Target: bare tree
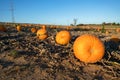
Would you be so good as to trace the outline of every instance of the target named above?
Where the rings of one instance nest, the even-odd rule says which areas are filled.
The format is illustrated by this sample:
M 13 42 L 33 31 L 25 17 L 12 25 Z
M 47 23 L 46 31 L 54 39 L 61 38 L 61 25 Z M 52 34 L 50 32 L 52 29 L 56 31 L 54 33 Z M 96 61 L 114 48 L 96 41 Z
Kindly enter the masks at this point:
M 77 19 L 73 19 L 74 23 L 74 25 L 75 27 L 77 23 Z

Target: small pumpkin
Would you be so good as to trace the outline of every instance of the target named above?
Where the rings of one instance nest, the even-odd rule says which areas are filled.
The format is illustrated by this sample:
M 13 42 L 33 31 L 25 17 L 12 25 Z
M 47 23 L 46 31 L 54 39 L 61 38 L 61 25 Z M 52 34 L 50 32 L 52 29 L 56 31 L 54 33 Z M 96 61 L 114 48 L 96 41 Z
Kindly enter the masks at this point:
M 3 26 L 5 25 L 0 25 L 0 31 L 1 31 L 5 32 L 6 30 L 7 29 Z
M 37 32 L 37 37 L 41 40 L 43 40 L 47 38 L 48 37 L 46 29 L 39 29 Z
M 20 25 L 16 25 L 18 26 L 16 27 L 17 31 L 21 31 L 21 26 Z
M 84 35 L 79 36 L 75 41 L 73 45 L 73 49 L 75 57 L 79 59 L 81 61 L 82 61 L 86 63 L 94 63 L 100 60 L 100 58 L 101 60 L 104 55 L 105 49 L 104 45 L 100 39 L 93 35 L 88 34 L 84 34 Z
M 118 28 L 117 27 L 116 32 L 120 32 L 120 28 Z
M 37 31 L 37 29 L 35 28 L 31 28 L 31 32 L 33 33 L 36 33 Z
M 120 42 L 120 40 L 117 35 L 112 35 L 110 40 L 116 43 Z
M 72 28 L 69 26 L 67 26 L 66 29 L 69 30 Z
M 108 35 L 109 33 L 109 31 L 106 31 L 105 34 Z
M 61 31 L 56 34 L 56 42 L 59 44 L 64 45 L 68 44 L 71 38 L 71 35 L 69 31 L 65 30 Z
M 98 33 L 100 31 L 100 27 L 98 27 L 97 29 Z
M 46 29 L 46 26 L 44 25 L 43 24 L 42 29 Z

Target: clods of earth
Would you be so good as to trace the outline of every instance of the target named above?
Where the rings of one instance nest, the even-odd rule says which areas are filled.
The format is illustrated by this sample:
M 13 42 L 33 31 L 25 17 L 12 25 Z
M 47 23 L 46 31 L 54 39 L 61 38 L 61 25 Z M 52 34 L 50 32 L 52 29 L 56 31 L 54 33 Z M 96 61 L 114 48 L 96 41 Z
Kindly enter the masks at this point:
M 85 30 L 78 28 L 69 30 L 72 36 L 72 38 L 69 44 L 67 45 L 60 45 L 55 42 L 55 36 L 58 31 L 63 30 L 62 28 L 57 29 L 53 29 L 47 28 L 48 32 L 48 38 L 44 40 L 39 40 L 36 36 L 36 34 L 30 31 L 31 27 L 25 27 L 19 32 L 17 31 L 15 27 L 6 26 L 7 30 L 6 32 L 0 32 L 0 80 L 109 80 L 120 80 L 120 42 L 117 43 L 110 40 L 111 35 L 116 34 L 120 35 L 120 33 L 116 33 L 116 32 L 112 30 L 107 36 L 105 33 L 103 33 L 93 30 Z M 73 48 L 73 43 L 77 37 L 81 35 L 87 33 L 95 35 L 100 38 L 103 42 L 105 46 L 105 54 L 103 58 L 99 61 L 97 63 L 87 64 L 79 60 L 74 56 L 72 46 Z

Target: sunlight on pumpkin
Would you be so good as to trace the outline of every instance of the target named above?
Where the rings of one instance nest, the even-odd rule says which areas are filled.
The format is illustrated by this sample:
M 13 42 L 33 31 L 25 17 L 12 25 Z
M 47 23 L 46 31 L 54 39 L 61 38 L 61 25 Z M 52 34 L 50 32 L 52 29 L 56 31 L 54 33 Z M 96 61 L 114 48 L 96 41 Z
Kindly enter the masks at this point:
M 18 24 L 16 28 L 18 32 L 19 31 L 20 33 L 21 29 L 21 26 L 19 25 Z
M 31 28 L 31 32 L 33 33 L 36 33 L 37 31 L 37 29 L 35 28 Z
M 64 31 L 61 31 L 56 34 L 56 38 L 55 38 L 57 43 L 63 45 L 64 45 L 68 44 L 71 38 L 71 35 L 69 31 L 65 30 L 62 30 Z
M 101 60 L 104 55 L 105 50 L 104 47 L 105 49 L 104 45 L 100 39 L 93 35 L 88 34 L 84 34 L 84 35 L 79 36 L 75 41 L 73 45 L 73 49 L 75 57 L 79 59 L 81 61 L 82 61 L 86 63 L 94 63 L 100 60 Z
M 37 37 L 41 40 L 43 40 L 47 38 L 48 37 L 47 30 L 45 29 L 39 29 L 36 34 L 37 34 Z

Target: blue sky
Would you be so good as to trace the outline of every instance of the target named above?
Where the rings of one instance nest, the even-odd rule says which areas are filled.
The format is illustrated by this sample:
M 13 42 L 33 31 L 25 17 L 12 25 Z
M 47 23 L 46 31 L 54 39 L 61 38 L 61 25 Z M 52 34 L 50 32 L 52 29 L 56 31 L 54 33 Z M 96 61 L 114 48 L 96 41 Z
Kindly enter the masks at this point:
M 11 2 L 13 2 L 14 10 L 14 12 L 15 22 L 22 23 L 32 23 L 49 24 L 53 24 L 68 25 L 73 23 L 73 19 L 77 19 L 77 24 L 82 24 L 80 23 L 87 24 L 98 24 L 104 22 L 113 22 L 120 23 L 120 0 L 0 0 L 0 22 L 12 22 L 11 9 Z

